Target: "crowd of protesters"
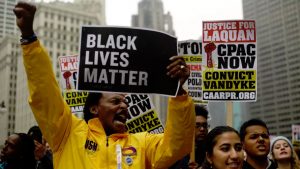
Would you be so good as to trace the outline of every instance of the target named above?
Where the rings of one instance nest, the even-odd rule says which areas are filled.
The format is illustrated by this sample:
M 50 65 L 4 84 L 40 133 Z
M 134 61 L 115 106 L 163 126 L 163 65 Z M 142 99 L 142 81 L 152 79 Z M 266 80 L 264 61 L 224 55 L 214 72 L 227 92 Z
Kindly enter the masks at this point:
M 167 68 L 167 74 L 172 78 L 177 78 L 180 82 L 180 88 L 176 97 L 169 99 L 168 115 L 165 132 L 161 134 L 152 134 L 145 132 L 133 134 L 127 133 L 125 124 L 128 114 L 127 105 L 124 94 L 114 93 L 90 93 L 87 98 L 84 109 L 84 120 L 76 117 L 71 113 L 70 109 L 64 101 L 52 70 L 49 57 L 46 51 L 40 43 L 33 30 L 33 23 L 36 7 L 30 3 L 20 2 L 14 7 L 14 12 L 17 18 L 17 23 L 22 35 L 22 46 L 25 69 L 27 74 L 30 94 L 30 104 L 39 126 L 34 126 L 26 133 L 16 133 L 9 136 L 6 140 L 0 156 L 0 169 L 47 169 L 78 168 L 82 169 L 87 168 L 148 168 L 231 169 L 300 169 L 298 157 L 290 141 L 286 137 L 278 136 L 271 139 L 268 127 L 265 122 L 259 119 L 252 119 L 243 123 L 239 132 L 230 126 L 218 126 L 209 131 L 208 112 L 206 108 L 193 104 L 192 100 L 182 86 L 189 76 L 189 70 L 182 57 L 173 57 Z M 52 160 L 52 151 L 54 156 Z M 51 146 L 50 150 L 47 145 Z
M 283 136 L 277 136 L 270 139 L 269 132 L 267 126 L 262 120 L 256 119 L 251 119 L 243 124 L 240 129 L 240 133 L 234 129 L 228 126 L 219 126 L 214 128 L 209 132 L 204 131 L 201 139 L 199 139 L 199 131 L 195 131 L 195 145 L 197 145 L 200 141 L 202 144 L 200 149 L 196 146 L 193 152 L 197 156 L 205 155 L 199 162 L 199 158 L 191 159 L 189 155 L 180 160 L 171 167 L 169 168 L 196 169 L 227 169 L 285 169 L 300 169 L 300 165 L 297 153 L 296 153 L 290 140 Z M 11 135 L 6 139 L 4 148 L 2 149 L 0 159 L 0 169 L 53 169 L 52 155 L 51 150 L 47 149 L 46 142 L 38 126 L 34 126 L 26 133 L 16 133 Z M 200 130 L 203 128 L 208 131 L 208 121 L 202 122 L 196 121 L 195 130 Z M 207 109 L 196 106 L 196 111 L 202 110 L 202 113 L 198 113 L 207 118 Z M 203 127 L 198 127 L 200 122 Z
M 11 135 L 7 138 L 1 151 L 0 158 L 0 169 L 53 169 L 52 154 L 50 149 L 46 147 L 47 142 L 43 137 L 41 132 L 38 126 L 34 126 L 29 129 L 28 133 L 16 133 Z

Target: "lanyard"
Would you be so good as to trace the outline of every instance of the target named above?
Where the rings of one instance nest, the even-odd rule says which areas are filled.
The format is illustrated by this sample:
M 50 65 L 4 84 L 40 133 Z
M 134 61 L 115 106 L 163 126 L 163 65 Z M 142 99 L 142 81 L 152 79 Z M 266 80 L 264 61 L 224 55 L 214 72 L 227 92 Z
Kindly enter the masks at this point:
M 117 144 L 116 147 L 117 162 L 117 169 L 122 169 L 122 154 L 121 145 Z

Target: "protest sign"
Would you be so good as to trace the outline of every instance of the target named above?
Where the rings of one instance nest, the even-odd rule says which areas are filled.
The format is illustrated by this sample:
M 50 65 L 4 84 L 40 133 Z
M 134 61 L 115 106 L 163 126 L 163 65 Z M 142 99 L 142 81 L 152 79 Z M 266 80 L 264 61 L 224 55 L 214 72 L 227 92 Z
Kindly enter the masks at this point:
M 175 37 L 161 32 L 143 29 L 115 27 L 101 27 L 83 26 L 81 31 L 79 69 L 77 90 L 94 91 L 106 91 L 132 93 L 155 93 L 165 95 L 175 95 L 178 89 L 178 80 L 172 79 L 166 75 L 166 67 L 170 62 L 169 58 L 172 56 L 177 55 L 177 41 Z
M 60 67 L 61 77 L 62 90 L 68 90 L 75 89 L 76 87 L 77 78 L 78 64 L 78 55 L 72 55 L 68 56 L 60 56 L 58 59 Z
M 150 97 L 148 96 L 150 95 L 134 94 L 129 94 L 125 97 L 129 107 L 128 106 L 129 116 L 126 123 L 126 125 L 129 133 L 134 133 L 147 131 L 150 133 L 163 133 L 164 129 L 162 124 L 156 112 Z
M 219 101 L 221 100 L 242 101 L 256 101 L 257 81 L 256 72 L 257 74 L 256 32 L 255 21 L 251 20 L 233 20 L 229 21 L 203 21 L 203 35 L 202 39 L 203 45 L 202 79 L 203 83 L 202 82 L 203 100 Z
M 82 118 L 83 116 L 83 109 L 86 99 L 88 92 L 79 92 L 75 89 L 77 81 L 78 61 L 78 55 L 72 55 L 68 56 L 60 56 L 58 59 L 60 67 L 61 77 L 61 84 L 63 95 L 64 98 L 73 113 L 78 117 Z
M 188 95 L 192 97 L 195 104 L 202 104 L 207 105 L 208 103 L 207 101 L 203 101 L 202 94 L 202 70 L 201 66 L 202 62 L 202 44 L 200 40 L 189 40 L 185 41 L 179 41 L 178 44 L 178 55 L 183 56 L 187 65 L 190 69 L 190 75 L 186 82 L 185 81 L 184 88 L 188 89 Z
M 300 148 L 300 125 L 292 125 L 292 140 L 293 146 Z
M 88 92 L 82 92 L 70 91 L 66 91 L 62 93 L 65 100 L 71 109 L 72 112 L 75 113 L 83 113 L 83 108 L 85 104 L 86 99 L 88 95 Z

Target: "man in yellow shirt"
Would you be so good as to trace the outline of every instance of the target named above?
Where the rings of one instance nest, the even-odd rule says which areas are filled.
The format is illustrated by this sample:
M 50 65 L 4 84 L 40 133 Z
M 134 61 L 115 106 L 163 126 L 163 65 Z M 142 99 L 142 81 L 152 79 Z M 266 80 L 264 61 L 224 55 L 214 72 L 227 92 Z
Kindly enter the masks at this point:
M 54 154 L 54 168 L 59 169 L 74 169 L 127 168 L 137 169 L 154 168 L 166 168 L 182 157 L 191 152 L 194 130 L 195 115 L 193 102 L 186 92 L 182 89 L 182 85 L 189 76 L 189 70 L 181 57 L 173 57 L 169 60 L 173 61 L 167 68 L 167 75 L 180 80 L 180 88 L 177 96 L 169 99 L 168 116 L 164 134 L 150 134 L 146 132 L 134 134 L 130 134 L 126 132 L 125 122 L 128 114 L 127 106 L 125 99 L 124 94 L 114 93 L 106 93 L 90 94 L 87 99 L 85 108 L 87 122 L 72 115 L 70 109 L 62 97 L 61 92 L 54 75 L 49 57 L 47 53 L 35 35 L 33 29 L 33 21 L 36 8 L 34 5 L 23 2 L 19 2 L 14 8 L 14 12 L 17 17 L 17 24 L 21 31 L 22 35 L 21 39 L 25 69 L 28 79 L 29 95 L 29 103 L 39 126 L 40 127 Z

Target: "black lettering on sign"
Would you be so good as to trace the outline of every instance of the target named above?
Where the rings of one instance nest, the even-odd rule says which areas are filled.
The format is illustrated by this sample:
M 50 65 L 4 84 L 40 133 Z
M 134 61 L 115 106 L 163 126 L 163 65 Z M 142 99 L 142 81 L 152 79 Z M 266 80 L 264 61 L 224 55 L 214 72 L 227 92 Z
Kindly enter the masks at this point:
M 201 79 L 199 78 L 192 78 L 194 79 L 189 78 L 188 81 L 188 85 L 201 85 Z
M 83 98 L 78 98 L 66 99 L 67 104 L 70 105 L 81 104 L 85 104 L 86 100 L 86 97 L 81 97 Z
M 183 50 L 182 52 L 180 51 L 178 52 L 181 53 L 184 55 L 193 54 L 193 55 L 197 55 L 202 54 L 202 43 L 200 42 L 185 42 L 180 44 L 178 49 L 181 50 Z
M 154 117 L 154 111 L 150 111 L 149 113 L 145 114 L 144 115 L 133 120 L 129 122 L 127 122 L 127 125 L 126 123 L 128 130 L 131 130 L 136 127 L 139 126 L 144 123 L 148 122 L 148 121 L 153 119 Z
M 150 98 L 146 98 L 148 99 L 143 100 L 136 104 L 129 107 L 128 109 L 129 113 L 129 117 L 128 120 L 135 117 L 140 115 L 142 113 L 146 112 L 146 111 L 151 109 L 151 107 Z
M 95 142 L 87 139 L 85 145 L 85 149 L 95 152 L 97 150 L 98 144 Z
M 201 54 L 202 52 L 202 43 L 193 42 L 191 45 L 191 50 L 192 54 Z
M 255 81 L 204 81 L 204 85 L 203 83 L 205 89 L 254 89 L 256 88 L 255 83 Z
M 239 80 L 252 80 L 254 73 L 253 71 L 221 71 L 223 72 L 219 71 L 221 72 L 205 72 L 205 79 L 208 80 Z
M 84 96 L 87 97 L 88 93 L 89 92 L 68 92 L 65 94 L 67 96 L 65 97 L 69 99 L 70 98 L 80 97 Z
M 254 56 L 239 57 L 235 56 L 228 57 L 224 56 L 226 57 L 218 57 L 218 68 L 221 69 L 225 69 L 229 68 L 234 69 L 239 69 L 241 63 L 241 66 L 243 69 L 248 68 L 253 68 L 254 66 L 255 61 L 256 57 Z
M 164 131 L 164 130 L 162 126 L 160 126 L 150 131 L 151 134 L 156 134 L 165 132 Z
M 183 52 L 181 53 L 186 54 L 188 54 L 188 47 L 189 43 L 187 42 L 183 43 L 181 43 L 178 49 L 181 50 L 179 49 L 183 49 Z M 180 51 L 179 52 L 180 54 Z
M 77 82 L 77 72 L 73 72 L 73 79 L 74 85 L 76 88 Z
M 188 92 L 189 96 L 194 97 L 196 97 L 201 98 L 202 96 L 202 92 L 200 91 L 190 91 Z
M 248 55 L 252 56 L 256 55 L 256 45 L 254 44 L 246 44 L 248 45 L 240 44 L 219 44 L 217 48 L 217 52 L 219 56 L 244 56 Z
M 139 102 L 142 100 L 146 99 L 147 97 L 148 99 L 148 95 L 143 95 L 131 94 L 129 95 L 128 95 L 125 97 L 126 101 L 129 105 L 138 103 Z

